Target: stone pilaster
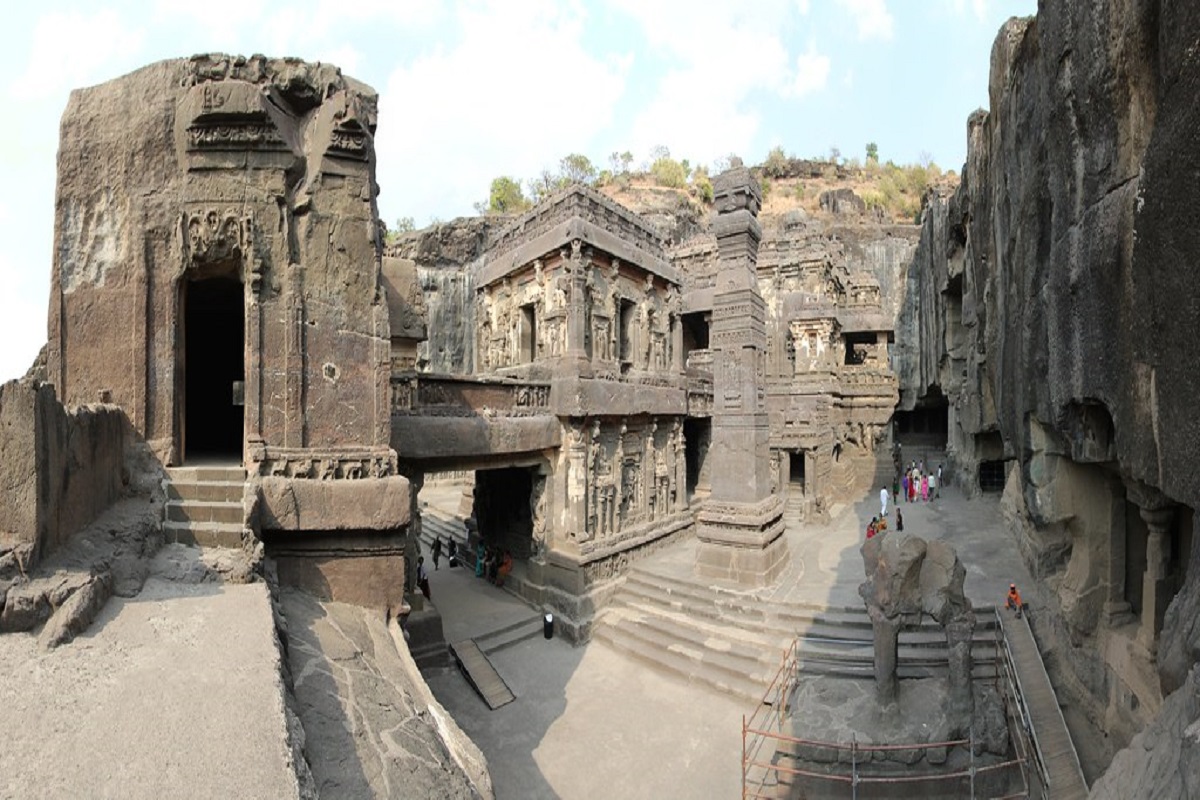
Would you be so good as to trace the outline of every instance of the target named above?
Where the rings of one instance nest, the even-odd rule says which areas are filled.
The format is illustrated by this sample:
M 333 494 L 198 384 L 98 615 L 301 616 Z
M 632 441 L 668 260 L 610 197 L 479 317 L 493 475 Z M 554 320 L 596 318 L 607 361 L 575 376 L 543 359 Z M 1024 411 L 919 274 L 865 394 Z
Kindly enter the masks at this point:
M 714 409 L 711 452 L 715 466 L 711 495 L 698 516 L 697 572 L 702 576 L 730 579 L 750 585 L 765 585 L 775 580 L 786 565 L 788 557 L 782 516 L 784 507 L 772 484 L 769 465 L 769 428 L 765 398 L 766 307 L 759 291 L 755 269 L 761 230 L 756 218 L 761 202 L 761 190 L 746 168 L 737 168 L 718 175 L 714 181 L 714 202 L 717 212 L 713 227 L 717 238 L 720 262 L 715 291 L 712 332 Z
M 1138 634 L 1139 640 L 1153 656 L 1157 652 L 1158 638 L 1166 608 L 1172 597 L 1168 583 L 1168 569 L 1170 553 L 1170 529 L 1174 514 L 1174 508 L 1170 506 L 1141 508 L 1140 513 L 1147 526 L 1146 569 L 1143 580 L 1141 624 Z

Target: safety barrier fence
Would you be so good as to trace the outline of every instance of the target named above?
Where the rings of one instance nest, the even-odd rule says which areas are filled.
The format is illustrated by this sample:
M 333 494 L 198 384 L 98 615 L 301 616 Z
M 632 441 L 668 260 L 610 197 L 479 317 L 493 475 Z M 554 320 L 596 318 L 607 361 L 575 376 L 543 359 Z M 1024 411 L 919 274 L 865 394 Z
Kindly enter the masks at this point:
M 968 783 L 969 798 L 978 798 L 976 778 L 1001 770 L 1016 769 L 1020 775 L 1022 789 L 994 800 L 1032 797 L 1028 769 L 1029 761 L 1034 763 L 1040 785 L 1045 786 L 1045 768 L 1031 733 L 1030 716 L 1021 694 L 1011 653 L 1004 639 L 1002 626 L 996 625 L 996 644 L 1000 665 L 995 676 L 995 687 L 1002 698 L 1015 757 L 1001 762 L 982 765 L 975 764 L 976 745 L 973 728 L 968 738 L 949 741 L 893 744 L 862 744 L 853 739 L 849 742 L 833 742 L 802 738 L 786 733 L 792 724 L 791 703 L 798 679 L 801 653 L 799 639 L 794 640 L 785 652 L 780 665 L 762 699 L 752 714 L 742 718 L 742 799 L 802 796 L 797 784 L 800 780 L 841 784 L 849 787 L 851 797 L 857 799 L 859 788 L 879 784 L 941 783 L 955 781 Z M 926 771 L 903 775 L 863 774 L 862 766 L 873 759 L 875 753 L 924 751 L 965 746 L 969 755 L 969 766 L 951 771 Z M 811 748 L 830 764 L 845 764 L 848 758 L 849 773 L 802 768 L 795 761 L 785 765 L 786 756 L 800 754 L 802 748 Z

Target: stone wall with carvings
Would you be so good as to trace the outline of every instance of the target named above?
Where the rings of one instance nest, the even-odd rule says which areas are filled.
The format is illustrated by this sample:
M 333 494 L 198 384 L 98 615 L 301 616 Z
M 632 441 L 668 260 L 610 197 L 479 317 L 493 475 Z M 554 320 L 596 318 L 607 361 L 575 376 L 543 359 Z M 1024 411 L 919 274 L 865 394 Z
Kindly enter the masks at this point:
M 121 78 L 73 93 L 61 125 L 48 374 L 67 405 L 94 401 L 103 394 L 126 410 L 134 426 L 166 463 L 185 458 L 184 415 L 203 411 L 184 407 L 186 338 L 204 339 L 206 331 L 185 331 L 188 290 L 198 280 L 221 277 L 241 283 L 244 303 L 244 440 L 282 448 L 388 447 L 389 317 L 380 288 L 380 250 L 375 197 L 373 136 L 376 111 L 375 92 L 329 65 L 257 57 L 200 56 L 154 64 Z
M 548 377 L 556 367 L 556 362 L 568 356 L 571 316 L 581 314 L 582 340 L 578 354 L 589 363 L 591 376 L 615 380 L 665 378 L 679 372 L 680 295 L 678 287 L 653 274 L 576 239 L 561 248 L 516 269 L 499 280 L 476 289 L 474 315 L 476 323 L 476 372 Z
M 558 478 L 555 506 L 561 510 L 561 524 L 554 529 L 552 547 L 586 563 L 656 539 L 688 514 L 683 426 L 681 417 L 637 417 L 599 417 L 571 420 L 564 424 L 564 441 L 556 471 Z

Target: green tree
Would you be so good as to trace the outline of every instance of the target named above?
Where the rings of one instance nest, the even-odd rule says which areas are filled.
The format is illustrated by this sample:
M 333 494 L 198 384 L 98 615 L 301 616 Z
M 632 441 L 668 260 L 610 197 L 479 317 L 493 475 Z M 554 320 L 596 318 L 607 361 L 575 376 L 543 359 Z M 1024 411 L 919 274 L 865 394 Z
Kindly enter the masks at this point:
M 410 216 L 397 218 L 393 231 L 397 233 L 405 233 L 415 231 L 415 223 L 414 218 Z
M 866 145 L 866 159 L 867 163 L 878 163 L 879 159 L 877 142 L 868 142 Z
M 770 150 L 764 163 L 762 168 L 764 175 L 770 178 L 781 178 L 787 175 L 790 160 L 782 146 L 776 146 Z
M 575 182 L 589 184 L 593 183 L 598 171 L 585 155 L 574 153 L 561 158 L 559 165 L 559 175 L 566 183 Z
M 534 203 L 540 202 L 551 195 L 569 185 L 570 181 L 561 174 L 556 174 L 544 169 L 539 176 L 530 182 L 530 192 Z
M 656 158 L 649 169 L 657 185 L 673 188 L 684 188 L 687 184 L 688 172 L 680 162 L 676 161 L 668 156 Z
M 508 176 L 501 176 L 494 179 L 491 184 L 487 209 L 488 213 L 500 214 L 505 213 L 516 213 L 527 209 L 529 204 L 518 181 Z

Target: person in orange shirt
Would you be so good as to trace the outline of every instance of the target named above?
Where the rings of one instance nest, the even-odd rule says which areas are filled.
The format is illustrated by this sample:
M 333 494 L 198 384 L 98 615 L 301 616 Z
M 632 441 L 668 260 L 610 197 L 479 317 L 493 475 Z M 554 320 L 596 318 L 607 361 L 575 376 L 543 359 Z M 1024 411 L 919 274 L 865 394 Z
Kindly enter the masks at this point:
M 1005 609 L 1015 609 L 1016 613 L 1016 618 L 1020 619 L 1022 615 L 1023 604 L 1015 583 L 1010 583 L 1010 588 L 1005 601 Z

